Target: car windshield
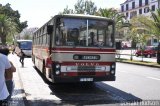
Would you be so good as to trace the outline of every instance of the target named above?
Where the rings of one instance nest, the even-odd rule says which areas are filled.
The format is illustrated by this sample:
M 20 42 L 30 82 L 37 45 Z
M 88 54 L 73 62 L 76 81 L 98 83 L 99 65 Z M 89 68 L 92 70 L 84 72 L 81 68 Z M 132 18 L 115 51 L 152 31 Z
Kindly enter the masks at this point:
M 113 22 L 101 20 L 88 19 L 72 18 L 59 18 L 58 20 L 57 18 L 56 36 L 55 35 L 56 45 L 58 46 L 62 46 L 60 45 L 67 46 L 89 46 L 93 47 L 96 46 L 113 47 L 114 42 L 113 37 Z

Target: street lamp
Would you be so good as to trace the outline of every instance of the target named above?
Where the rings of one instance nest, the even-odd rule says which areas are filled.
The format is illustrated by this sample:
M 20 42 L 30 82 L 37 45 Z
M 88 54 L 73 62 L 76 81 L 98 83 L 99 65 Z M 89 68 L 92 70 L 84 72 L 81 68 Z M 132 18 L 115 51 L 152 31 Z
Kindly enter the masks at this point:
M 131 26 L 130 22 L 127 20 L 126 19 L 122 26 L 122 27 L 126 28 L 124 27 L 128 28 L 129 31 L 130 30 L 130 26 Z M 131 55 L 130 59 L 132 62 L 133 58 L 132 53 L 132 48 L 131 49 Z M 124 30 L 126 31 L 125 34 L 127 34 L 127 31 L 126 32 L 127 29 Z M 131 48 L 132 46 L 132 45 L 131 43 Z

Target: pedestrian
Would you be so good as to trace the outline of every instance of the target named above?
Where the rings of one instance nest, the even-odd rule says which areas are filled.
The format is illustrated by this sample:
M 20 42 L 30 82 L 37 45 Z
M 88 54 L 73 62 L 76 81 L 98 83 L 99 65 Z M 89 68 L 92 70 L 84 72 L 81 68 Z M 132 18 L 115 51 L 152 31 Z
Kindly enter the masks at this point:
M 7 73 L 12 70 L 14 70 L 12 65 L 10 63 L 6 55 L 5 55 L 1 53 L 0 54 L 0 106 L 7 106 L 8 105 L 7 102 L 7 98 L 9 95 L 9 94 L 5 81 L 5 71 Z
M 8 95 L 7 100 L 10 100 L 14 89 L 14 85 L 13 76 L 13 72 L 16 72 L 16 69 L 12 63 L 11 61 L 10 63 L 12 67 L 12 70 L 6 69 L 7 72 L 5 72 L 6 85 L 9 93 L 9 97 Z M 0 54 L 1 53 L 4 55 L 8 56 L 9 52 L 9 49 L 8 48 L 4 48 L 0 50 Z
M 19 53 L 20 59 L 21 60 L 19 60 L 22 66 L 23 68 L 24 66 L 24 59 L 25 55 L 23 51 L 22 50 L 21 48 L 20 50 L 20 55 Z

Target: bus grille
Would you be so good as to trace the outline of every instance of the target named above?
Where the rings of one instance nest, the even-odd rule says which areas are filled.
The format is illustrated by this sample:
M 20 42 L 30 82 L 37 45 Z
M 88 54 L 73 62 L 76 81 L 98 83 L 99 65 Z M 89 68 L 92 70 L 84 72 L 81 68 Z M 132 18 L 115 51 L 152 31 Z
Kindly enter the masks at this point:
M 77 70 L 79 71 L 77 72 L 95 72 L 95 67 L 93 66 L 78 66 Z

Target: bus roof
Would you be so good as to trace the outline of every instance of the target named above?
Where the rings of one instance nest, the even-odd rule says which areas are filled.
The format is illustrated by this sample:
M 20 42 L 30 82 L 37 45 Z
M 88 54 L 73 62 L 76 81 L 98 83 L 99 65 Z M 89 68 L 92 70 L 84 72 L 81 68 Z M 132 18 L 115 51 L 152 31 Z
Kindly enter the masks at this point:
M 105 17 L 99 16 L 91 15 L 77 14 L 64 14 L 60 15 L 56 15 L 55 17 L 58 16 L 60 16 L 64 17 L 62 16 L 67 17 L 78 17 L 85 18 L 89 18 L 102 19 L 112 20 L 112 19 Z
M 58 14 L 60 15 L 56 15 L 43 25 L 34 32 L 36 32 L 42 28 L 43 27 L 49 24 L 49 22 L 53 20 L 54 18 L 59 17 L 71 17 L 80 18 L 84 18 L 97 19 L 108 20 L 106 21 L 114 22 L 114 20 L 106 17 L 99 16 L 91 15 L 77 14 Z

